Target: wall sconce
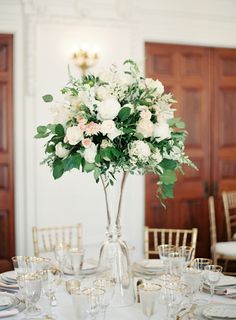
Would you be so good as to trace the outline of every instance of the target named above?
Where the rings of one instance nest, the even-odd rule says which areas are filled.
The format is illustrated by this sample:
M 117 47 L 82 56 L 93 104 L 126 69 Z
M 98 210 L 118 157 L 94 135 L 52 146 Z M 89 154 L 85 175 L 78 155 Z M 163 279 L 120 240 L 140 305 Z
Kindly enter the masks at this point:
M 73 60 L 76 66 L 80 68 L 83 76 L 84 75 L 85 75 L 88 69 L 96 65 L 97 61 L 98 63 L 99 55 L 98 50 L 86 49 L 81 48 L 78 51 L 73 54 Z

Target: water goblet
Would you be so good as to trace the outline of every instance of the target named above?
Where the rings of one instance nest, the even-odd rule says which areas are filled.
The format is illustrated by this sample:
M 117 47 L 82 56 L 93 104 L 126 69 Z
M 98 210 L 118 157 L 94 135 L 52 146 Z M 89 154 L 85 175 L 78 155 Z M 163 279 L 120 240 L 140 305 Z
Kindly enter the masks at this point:
M 204 269 L 206 265 L 210 265 L 212 264 L 212 260 L 207 258 L 195 258 L 192 263 L 193 268 L 197 269 L 202 271 L 201 276 L 201 280 L 199 290 L 199 291 L 201 294 L 203 290 L 204 278 L 204 271 L 205 273 Z
M 71 280 L 67 280 L 65 284 L 66 291 L 67 291 L 71 296 L 73 292 L 79 290 L 80 290 L 81 283 L 80 280 L 72 279 Z
M 39 272 L 47 268 L 50 264 L 50 259 L 48 258 L 32 256 L 28 257 L 27 258 L 27 268 L 29 273 L 34 273 Z
M 42 284 L 42 280 L 41 276 L 37 273 L 28 273 L 17 276 L 17 281 L 21 292 L 25 299 L 26 308 L 26 312 L 25 313 L 26 319 L 30 319 L 30 317 L 39 315 L 41 312 L 40 308 L 37 307 L 36 304 L 39 301 L 41 293 Z
M 186 285 L 187 293 L 189 293 L 190 297 L 190 304 L 192 305 L 196 294 L 199 290 L 199 289 L 201 282 L 201 275 L 202 271 L 198 269 L 191 267 L 186 267 L 183 271 L 183 280 Z
M 62 274 L 64 273 L 65 263 L 67 258 L 68 250 L 68 245 L 64 244 L 66 243 L 59 242 L 61 243 L 56 244 L 54 248 L 54 252 L 55 258 L 59 266 L 59 268 Z
M 158 246 L 158 250 L 160 259 L 163 260 L 163 264 L 164 264 L 166 269 L 166 273 L 168 273 L 169 265 L 169 254 L 175 252 L 176 250 L 176 246 L 167 244 L 163 244 Z
M 80 274 L 83 264 L 85 250 L 84 249 L 76 248 L 71 248 L 69 251 L 70 263 L 70 267 L 74 274 L 77 279 L 79 279 Z
M 189 265 L 192 260 L 194 256 L 194 248 L 190 246 L 180 246 L 177 251 L 178 251 L 180 257 L 182 257 L 183 261 L 183 268 Z
M 140 283 L 139 288 L 140 302 L 142 307 L 142 311 L 148 320 L 149 319 L 155 314 L 156 310 L 157 303 L 160 296 L 161 285 L 155 283 L 145 282 L 141 284 Z
M 185 263 L 185 259 L 178 253 L 180 252 L 172 252 L 168 254 L 169 263 L 170 269 L 170 274 L 180 276 L 182 273 Z
M 175 283 L 171 282 L 171 283 L 166 284 L 165 289 L 165 299 L 167 306 L 167 318 L 168 320 L 171 319 L 175 320 L 178 312 L 181 307 L 182 302 L 183 302 L 186 290 L 186 285 L 180 282 Z
M 85 300 L 86 311 L 92 320 L 95 320 L 101 308 L 102 302 L 104 298 L 105 291 L 103 289 L 91 287 L 89 288 L 85 288 L 82 290 L 82 294 L 83 294 L 85 298 L 84 302 Z
M 223 268 L 221 266 L 217 265 L 206 265 L 204 269 L 205 273 L 205 275 L 204 273 L 205 278 L 210 286 L 211 298 L 211 302 L 213 301 L 215 285 L 219 282 L 220 278 L 221 277 Z
M 11 258 L 13 263 L 14 270 L 16 274 L 16 276 L 20 276 L 19 275 L 27 273 L 28 268 L 27 265 L 27 258 L 29 257 L 25 256 L 15 256 Z
M 98 279 L 93 282 L 94 286 L 97 288 L 104 290 L 104 294 L 103 298 L 101 302 L 101 310 L 103 314 L 103 319 L 107 318 L 106 317 L 106 312 L 109 305 L 114 295 L 115 286 L 115 282 L 113 280 L 109 279 L 101 278 L 102 279 Z

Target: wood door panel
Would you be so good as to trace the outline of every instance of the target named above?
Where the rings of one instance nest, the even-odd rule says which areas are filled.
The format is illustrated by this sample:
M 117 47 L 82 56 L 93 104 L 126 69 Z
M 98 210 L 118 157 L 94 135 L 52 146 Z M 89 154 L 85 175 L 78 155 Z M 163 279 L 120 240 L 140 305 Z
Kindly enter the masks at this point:
M 12 103 L 13 81 L 12 77 L 13 55 L 13 35 L 0 34 L 0 261 L 1 273 L 4 268 L 9 269 L 11 265 L 10 263 L 10 259 L 15 253 L 14 217 L 14 189 L 13 166 L 13 107 Z
M 165 88 L 171 88 L 171 91 L 178 100 L 176 116 L 181 116 L 186 123 L 189 134 L 186 141 L 186 151 L 190 158 L 195 162 L 199 169 L 199 171 L 186 167 L 184 176 L 180 175 L 174 189 L 175 199 L 167 201 L 167 210 L 162 209 L 156 198 L 156 179 L 146 175 L 146 218 L 145 223 L 151 227 L 184 228 L 191 228 L 196 227 L 200 229 L 198 240 L 199 243 L 198 254 L 202 256 L 209 256 L 209 233 L 208 214 L 206 196 L 210 183 L 210 153 L 209 149 L 210 141 L 209 110 L 210 96 L 209 64 L 210 54 L 209 49 L 200 47 L 146 43 L 146 76 L 156 78 L 163 82 Z

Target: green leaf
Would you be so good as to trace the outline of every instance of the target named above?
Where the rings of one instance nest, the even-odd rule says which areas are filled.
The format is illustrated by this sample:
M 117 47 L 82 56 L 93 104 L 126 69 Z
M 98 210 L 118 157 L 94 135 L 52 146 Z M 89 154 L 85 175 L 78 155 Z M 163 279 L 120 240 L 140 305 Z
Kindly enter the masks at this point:
M 162 183 L 167 185 L 172 184 L 174 184 L 177 180 L 176 173 L 173 171 L 168 169 L 164 171 L 163 174 L 160 175 L 160 181 L 162 181 Z
M 162 187 L 162 191 L 166 199 L 167 198 L 174 198 L 173 190 L 174 188 L 174 184 L 167 184 L 169 185 L 163 184 Z
M 121 109 L 118 114 L 119 119 L 123 122 L 124 121 L 129 118 L 131 110 L 129 107 L 125 107 L 121 108 Z
M 64 136 L 64 128 L 61 124 L 57 124 L 55 128 L 55 134 L 57 134 L 59 136 Z
M 140 133 L 135 133 L 135 137 L 139 140 L 143 140 L 144 138 L 144 136 Z
M 176 128 L 183 129 L 185 128 L 185 123 L 179 118 L 173 118 L 168 120 L 168 124 L 171 126 L 175 126 Z
M 47 130 L 47 126 L 38 126 L 37 129 L 37 133 L 43 135 L 45 134 Z
M 79 169 L 80 167 L 82 158 L 80 154 L 74 154 L 70 156 L 63 160 L 64 167 L 64 171 L 69 171 L 73 169 L 74 168 Z
M 33 137 L 37 139 L 44 138 L 45 138 L 49 136 L 50 132 L 48 132 L 44 134 L 37 134 Z
M 55 145 L 53 144 L 48 144 L 45 150 L 47 153 L 53 153 L 55 150 Z
M 44 101 L 44 102 L 49 103 L 47 102 L 52 102 L 53 100 L 53 96 L 49 94 L 44 95 L 42 98 Z
M 101 159 L 100 155 L 98 154 L 97 153 L 95 157 L 95 161 L 98 165 L 100 163 Z
M 159 164 L 163 169 L 167 169 L 174 170 L 177 166 L 177 165 L 176 161 L 169 159 L 163 159 Z
M 54 179 L 58 179 L 59 178 L 63 175 L 64 171 L 64 168 L 62 160 L 58 159 L 56 159 L 53 163 L 53 175 Z
M 110 149 L 113 155 L 117 158 L 119 158 L 120 157 L 122 153 L 120 151 L 113 147 L 110 148 Z
M 53 134 L 55 134 L 55 130 L 56 124 L 48 124 L 47 127 Z
M 101 170 L 97 167 L 94 168 L 94 174 L 93 172 L 95 180 L 97 183 L 99 181 L 100 173 L 101 175 Z
M 86 172 L 90 172 L 94 170 L 95 168 L 95 164 L 93 163 L 85 162 L 84 169 Z

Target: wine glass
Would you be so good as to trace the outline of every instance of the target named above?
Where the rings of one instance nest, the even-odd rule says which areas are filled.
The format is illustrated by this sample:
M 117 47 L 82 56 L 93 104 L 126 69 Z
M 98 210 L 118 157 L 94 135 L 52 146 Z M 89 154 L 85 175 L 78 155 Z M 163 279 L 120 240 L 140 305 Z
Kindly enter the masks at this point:
M 191 267 L 186 267 L 183 271 L 183 280 L 187 287 L 186 286 L 187 291 L 190 295 L 190 303 L 192 306 L 192 302 L 193 304 L 195 294 L 199 291 L 199 289 L 201 281 L 201 275 L 202 271 L 198 269 Z
M 83 264 L 85 250 L 84 249 L 76 248 L 71 248 L 70 250 L 69 248 L 70 266 L 76 278 L 79 279 L 79 277 Z
M 73 292 L 79 290 L 81 285 L 81 284 L 80 280 L 74 279 L 69 279 L 71 280 L 67 280 L 65 284 L 66 291 L 67 291 L 71 296 Z
M 180 246 L 179 248 L 178 246 L 177 252 L 178 252 L 180 257 L 182 258 L 183 264 L 183 268 L 189 265 L 192 260 L 194 256 L 194 248 L 190 246 Z
M 175 252 L 176 250 L 176 246 L 168 244 L 161 244 L 163 245 L 159 245 L 158 248 L 159 256 L 166 268 L 166 273 L 168 273 L 169 263 L 169 254 Z
M 27 263 L 27 269 L 29 273 L 34 273 L 39 272 L 43 270 L 49 266 L 51 260 L 48 258 L 32 256 L 31 257 L 27 257 L 26 261 Z
M 178 312 L 184 299 L 185 294 L 186 290 L 186 285 L 182 284 L 184 283 L 179 282 L 175 283 L 171 282 L 165 285 L 165 300 L 167 304 L 167 319 L 171 319 L 175 320 Z
M 210 286 L 211 294 L 211 303 L 213 300 L 215 286 L 219 281 L 222 274 L 222 272 L 223 268 L 221 266 L 217 265 L 207 265 L 204 267 L 205 275 L 204 273 L 205 278 Z
M 180 252 L 172 252 L 168 254 L 169 263 L 170 269 L 170 274 L 180 276 L 182 274 L 183 268 L 185 264 L 185 259 L 178 253 Z
M 206 265 L 210 265 L 212 264 L 212 260 L 207 258 L 195 258 L 193 261 L 192 265 L 193 267 L 194 268 L 202 271 L 201 276 L 201 281 L 199 289 L 200 294 L 203 290 L 204 276 L 204 269 Z
M 72 297 L 72 301 L 75 312 L 76 318 L 78 320 L 82 320 L 86 319 L 87 313 L 87 305 L 86 307 L 87 299 L 87 295 L 84 295 L 80 289 L 81 288 L 77 288 L 77 290 L 75 287 L 71 288 L 70 289 L 70 293 Z M 77 279 L 76 281 L 78 281 Z
M 103 319 L 107 318 L 106 317 L 106 311 L 114 295 L 115 286 L 115 282 L 113 280 L 109 279 L 102 279 L 102 278 L 94 281 L 93 283 L 96 288 L 99 288 L 104 290 L 104 295 L 101 304 L 101 309 L 103 313 Z
M 161 285 L 154 283 L 145 282 L 139 285 L 139 289 L 140 301 L 142 306 L 142 310 L 143 314 L 148 318 L 149 320 L 156 311 L 156 306 L 158 302 L 158 299 L 160 295 Z
M 24 274 L 26 273 L 28 268 L 27 265 L 27 258 L 29 257 L 25 256 L 15 256 L 11 258 L 13 263 L 14 270 L 16 274 L 16 276 L 20 276 L 18 275 Z
M 102 302 L 104 298 L 105 291 L 103 289 L 91 287 L 89 288 L 85 288 L 82 290 L 82 294 L 83 294 L 85 298 L 85 303 L 87 315 L 88 314 L 92 320 L 95 320 L 101 308 Z
M 26 315 L 26 319 L 30 319 L 30 317 L 39 315 L 41 312 L 40 308 L 35 305 L 39 301 L 41 293 L 42 284 L 42 280 L 41 276 L 37 273 L 26 273 L 28 274 L 24 274 L 17 276 L 17 281 L 21 292 L 25 299 L 26 310 L 25 315 Z
M 56 244 L 54 248 L 54 250 L 55 258 L 58 263 L 60 270 L 63 275 L 64 272 L 65 264 L 68 252 L 68 247 L 65 243 L 59 242 L 61 243 Z

